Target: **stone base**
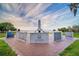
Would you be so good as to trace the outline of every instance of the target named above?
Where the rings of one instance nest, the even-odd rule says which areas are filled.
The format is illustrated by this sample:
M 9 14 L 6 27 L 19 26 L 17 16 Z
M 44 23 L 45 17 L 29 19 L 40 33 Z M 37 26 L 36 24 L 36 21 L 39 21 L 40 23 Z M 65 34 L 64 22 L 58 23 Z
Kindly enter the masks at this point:
M 48 33 L 30 33 L 30 43 L 49 43 L 49 37 Z
M 73 37 L 73 32 L 65 32 L 65 36 L 68 37 Z
M 27 33 L 25 32 L 17 32 L 16 34 L 16 38 L 26 41 L 27 39 Z

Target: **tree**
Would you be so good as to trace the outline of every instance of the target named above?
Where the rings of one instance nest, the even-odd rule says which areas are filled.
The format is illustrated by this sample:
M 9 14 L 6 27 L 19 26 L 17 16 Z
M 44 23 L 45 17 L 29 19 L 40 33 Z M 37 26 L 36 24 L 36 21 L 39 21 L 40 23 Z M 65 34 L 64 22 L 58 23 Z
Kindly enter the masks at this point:
M 11 31 L 15 31 L 16 29 L 13 24 L 6 22 L 2 23 L 0 23 L 0 31 L 3 32 L 11 30 Z
M 58 28 L 58 31 L 67 32 L 68 30 L 68 29 L 64 27 L 62 28 Z
M 79 7 L 79 3 L 71 3 L 69 7 L 70 9 L 74 14 L 74 16 L 76 16 L 78 7 Z
M 72 28 L 73 31 L 75 32 L 79 32 L 79 25 L 74 25 Z
M 72 27 L 70 26 L 68 26 L 68 30 L 69 32 L 72 31 Z

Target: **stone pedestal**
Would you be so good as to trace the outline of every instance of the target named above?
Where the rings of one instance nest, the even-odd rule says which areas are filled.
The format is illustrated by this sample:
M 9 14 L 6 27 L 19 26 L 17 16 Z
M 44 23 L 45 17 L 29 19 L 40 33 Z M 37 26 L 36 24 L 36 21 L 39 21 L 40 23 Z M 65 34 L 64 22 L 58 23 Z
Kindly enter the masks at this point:
M 16 38 L 26 41 L 27 39 L 27 32 L 17 32 L 16 34 Z
M 68 37 L 73 37 L 73 32 L 65 32 L 65 36 Z
M 7 32 L 6 35 L 7 38 L 13 38 L 14 36 L 13 32 Z
M 30 33 L 30 43 L 49 43 L 49 38 L 48 33 Z
M 61 32 L 54 32 L 54 41 L 61 41 L 62 37 Z
M 73 32 L 65 32 L 65 38 L 69 40 L 72 40 L 73 38 Z

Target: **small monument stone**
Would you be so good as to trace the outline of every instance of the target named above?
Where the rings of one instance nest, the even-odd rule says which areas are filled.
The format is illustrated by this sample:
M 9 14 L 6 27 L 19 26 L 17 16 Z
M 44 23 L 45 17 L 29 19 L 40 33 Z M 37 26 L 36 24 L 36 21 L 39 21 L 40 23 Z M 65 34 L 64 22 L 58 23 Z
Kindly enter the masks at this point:
M 65 32 L 65 35 L 66 39 L 71 40 L 73 39 L 73 32 Z
M 61 41 L 62 37 L 61 34 L 61 32 L 54 32 L 54 41 Z
M 5 37 L 9 38 L 13 38 L 14 36 L 13 32 L 9 31 L 7 32 L 7 36 Z
M 73 37 L 73 32 L 65 32 L 65 36 L 68 37 Z
M 17 31 L 16 36 L 16 38 L 26 41 L 27 37 L 27 32 L 25 32 Z

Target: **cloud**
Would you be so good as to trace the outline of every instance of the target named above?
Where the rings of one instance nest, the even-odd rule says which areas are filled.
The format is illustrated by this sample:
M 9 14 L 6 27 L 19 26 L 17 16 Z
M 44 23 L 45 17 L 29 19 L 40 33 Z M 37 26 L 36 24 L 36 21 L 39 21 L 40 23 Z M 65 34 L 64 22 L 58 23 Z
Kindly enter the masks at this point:
M 10 3 L 12 4 L 0 4 L 0 21 L 2 22 L 3 21 L 7 21 L 13 23 L 17 28 L 26 29 L 34 29 L 34 27 L 37 27 L 37 21 L 38 23 L 37 19 L 41 19 L 42 23 L 42 28 L 45 29 L 49 29 L 53 30 L 51 29 L 65 26 L 70 26 L 74 24 L 79 23 L 77 22 L 79 17 L 73 17 L 73 13 L 71 13 L 69 8 L 68 7 L 64 7 L 55 11 L 54 9 L 54 13 L 53 11 L 52 13 L 53 7 L 52 10 L 49 11 L 49 9 L 46 13 L 45 11 L 50 5 L 51 7 L 51 3 L 44 3 L 46 4 L 41 3 L 37 4 L 39 3 L 25 3 L 27 4 L 23 3 L 24 4 L 17 3 L 19 4 L 15 3 Z M 78 10 L 78 14 L 79 16 L 79 12 Z M 55 6 L 54 4 L 53 8 Z
M 30 16 L 35 17 L 44 11 L 47 7 L 51 5 L 52 4 L 40 4 L 42 3 L 38 4 L 37 5 L 33 7 L 34 8 L 30 10 L 25 17 L 26 17 L 26 18 Z
M 24 20 L 20 17 L 18 17 L 14 15 L 7 13 L 3 13 L 2 17 L 0 17 L 0 21 L 3 22 L 9 22 L 13 24 L 14 24 L 14 26 L 18 29 L 24 30 L 28 30 L 31 29 L 31 30 L 35 29 L 34 25 L 33 27 L 31 23 L 27 22 L 27 20 Z
M 43 25 L 44 23 L 43 27 L 45 27 L 52 28 L 50 27 L 55 28 L 56 26 L 57 25 L 56 22 L 57 22 L 59 17 L 61 17 L 61 15 L 63 15 L 69 12 L 68 9 L 64 8 L 61 9 L 55 12 L 42 17 L 41 20 L 43 20 Z M 53 27 L 54 25 L 55 27 Z M 64 12 L 63 13 L 63 11 L 64 11 Z M 60 13 L 59 14 L 59 12 L 60 12 Z

